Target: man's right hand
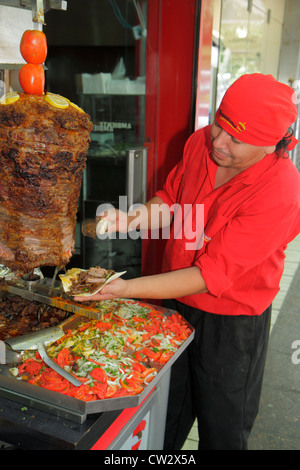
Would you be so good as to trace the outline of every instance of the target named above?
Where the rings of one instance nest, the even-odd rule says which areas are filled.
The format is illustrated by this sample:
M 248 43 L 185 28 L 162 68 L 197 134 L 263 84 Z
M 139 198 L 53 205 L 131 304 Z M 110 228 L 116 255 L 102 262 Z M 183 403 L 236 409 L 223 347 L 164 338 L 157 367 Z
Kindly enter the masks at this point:
M 98 236 L 103 234 L 103 233 L 107 232 L 108 234 L 117 232 L 124 233 L 128 233 L 128 226 L 129 222 L 127 213 L 116 209 L 112 208 L 99 215 L 101 218 L 96 227 L 96 232 Z

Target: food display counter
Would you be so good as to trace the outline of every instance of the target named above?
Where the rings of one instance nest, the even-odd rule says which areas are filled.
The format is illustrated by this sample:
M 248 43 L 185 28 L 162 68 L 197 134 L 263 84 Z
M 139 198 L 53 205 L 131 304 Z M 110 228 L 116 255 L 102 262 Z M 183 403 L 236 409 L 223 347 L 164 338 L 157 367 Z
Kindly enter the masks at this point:
M 16 448 L 28 450 L 159 450 L 163 447 L 165 419 L 169 380 L 169 371 L 161 379 L 157 385 L 143 401 L 139 406 L 135 407 L 88 415 L 82 424 L 38 409 L 27 404 L 0 397 L 0 440 Z
M 117 395 L 107 398 L 88 401 L 36 385 L 11 374 L 13 364 L 6 364 L 2 353 L 2 364 L 0 364 L 0 441 L 22 449 L 109 449 L 128 450 L 140 449 L 149 450 L 161 450 L 163 446 L 165 424 L 171 366 L 177 359 L 192 340 L 194 333 L 193 328 L 181 318 L 183 330 L 186 327 L 189 333 L 168 359 L 159 364 L 155 359 L 147 359 L 147 367 L 153 370 L 156 366 L 156 372 L 151 381 L 143 383 L 143 390 L 133 394 Z M 66 311 L 69 317 L 56 327 L 62 327 L 64 335 L 77 327 L 79 319 L 83 319 L 87 322 L 103 320 L 103 312 L 108 312 L 106 303 L 76 303 L 64 293 L 59 285 L 53 288 L 53 281 L 44 278 L 41 282 L 30 286 L 8 282 L 0 283 L 0 297 L 4 300 L 10 296 L 16 296 Z M 154 311 L 169 320 L 176 312 L 142 302 L 142 308 Z M 141 303 L 120 298 L 119 303 L 124 312 L 124 301 L 126 305 L 126 313 L 132 309 L 136 313 L 135 307 Z M 26 335 L 6 340 L 11 345 L 22 344 L 23 339 L 35 337 L 35 332 Z M 113 311 L 114 318 L 120 316 L 121 309 Z M 43 322 L 42 315 L 39 321 Z M 5 341 L 1 341 L 2 346 Z

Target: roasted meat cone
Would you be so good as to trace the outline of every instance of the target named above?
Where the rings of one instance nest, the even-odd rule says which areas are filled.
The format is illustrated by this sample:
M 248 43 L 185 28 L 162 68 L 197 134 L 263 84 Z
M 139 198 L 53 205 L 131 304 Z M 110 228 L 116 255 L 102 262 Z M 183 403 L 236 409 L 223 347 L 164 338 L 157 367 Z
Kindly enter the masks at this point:
M 76 216 L 81 186 L 83 170 L 85 166 L 92 126 L 88 115 L 67 100 L 58 100 L 59 105 L 67 103 L 67 107 L 59 107 L 44 95 L 40 96 L 25 94 L 20 94 L 15 102 L 7 104 L 0 103 L 0 263 L 21 274 L 28 273 L 35 267 L 48 266 L 65 266 L 74 252 L 75 238 Z

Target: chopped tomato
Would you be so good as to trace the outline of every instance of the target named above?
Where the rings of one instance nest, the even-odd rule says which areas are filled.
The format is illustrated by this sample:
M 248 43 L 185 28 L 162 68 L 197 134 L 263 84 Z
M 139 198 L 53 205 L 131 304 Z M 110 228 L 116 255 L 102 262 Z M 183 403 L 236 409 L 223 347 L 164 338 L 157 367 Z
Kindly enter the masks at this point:
M 29 377 L 27 381 L 32 384 L 37 385 L 39 384 L 39 381 L 41 377 L 41 375 L 36 375 L 38 376 L 31 376 L 30 379 Z
M 133 383 L 128 383 L 126 378 L 126 380 L 122 381 L 121 379 L 120 382 L 121 386 L 131 394 L 133 394 L 133 395 L 141 393 L 144 389 L 144 388 L 141 384 Z
M 69 386 L 69 382 L 61 376 L 55 371 L 49 368 L 47 368 L 41 375 L 39 382 L 39 384 L 41 387 L 49 389 L 55 391 L 62 391 L 68 388 Z
M 45 382 L 46 383 L 41 384 L 42 387 L 50 390 L 60 392 L 64 390 L 68 387 L 68 382 L 65 380 L 55 380 L 57 381 L 47 382 L 49 383 Z
M 149 348 L 145 348 L 141 351 L 151 360 L 154 361 L 158 361 L 161 355 L 161 352 L 159 351 L 156 352 Z
M 90 323 L 85 323 L 85 324 L 79 327 L 78 326 L 78 331 L 81 332 L 85 331 L 92 326 L 92 322 L 88 322 Z
M 102 332 L 108 330 L 112 328 L 112 324 L 108 322 L 106 322 L 98 321 L 95 326 L 95 328 L 100 330 Z
M 68 366 L 74 363 L 74 358 L 72 354 L 70 352 L 68 348 L 62 348 L 64 349 L 60 350 L 57 356 L 57 362 L 59 366 L 63 368 L 64 366 L 68 365 Z
M 28 373 L 29 375 L 33 376 L 37 376 L 40 372 L 43 367 L 43 363 L 42 363 L 38 361 L 33 358 L 28 358 L 19 368 L 19 374 L 23 373 L 24 371 Z
M 107 388 L 105 395 L 104 399 L 105 398 L 110 398 L 114 396 L 117 390 L 117 386 L 115 385 L 109 385 Z
M 97 395 L 97 397 L 101 399 L 105 398 L 105 397 L 107 390 L 107 385 L 108 384 L 104 383 L 97 382 L 96 384 L 95 382 L 91 388 L 92 393 Z
M 153 374 L 151 373 L 156 372 L 156 369 L 154 368 L 148 368 L 142 373 L 142 377 L 144 378 L 150 374 Z
M 73 389 L 68 393 L 67 394 L 79 399 L 86 401 L 90 401 L 94 400 L 93 395 L 91 392 L 91 387 L 90 387 L 86 385 L 82 385 L 78 387 L 75 386 L 71 388 Z
M 144 378 L 143 380 L 142 374 L 137 371 L 132 371 L 128 377 L 126 378 L 126 382 L 129 386 L 134 388 L 143 382 Z
M 165 352 L 167 351 L 163 352 L 162 353 L 159 359 L 158 360 L 159 363 L 163 363 L 163 364 L 169 361 L 169 360 L 173 355 L 174 353 L 171 351 L 169 351 Z
M 102 383 L 107 383 L 107 377 L 106 372 L 102 369 L 97 367 L 92 370 L 89 375 L 96 380 Z
M 139 363 L 133 363 L 132 367 L 134 371 L 135 370 L 139 372 L 143 372 L 146 368 L 147 367 Z
M 116 354 L 111 354 L 111 353 L 107 355 L 109 358 L 114 359 L 118 359 L 118 355 Z
M 130 395 L 130 394 L 126 388 L 122 388 L 118 389 L 114 395 L 114 398 L 127 396 Z
M 134 355 L 135 359 L 138 361 L 143 361 L 143 359 L 140 352 L 138 351 L 136 351 Z
M 136 317 L 138 316 L 134 316 L 133 315 L 132 320 L 139 323 L 143 323 L 144 325 L 146 324 L 146 320 L 144 318 Z

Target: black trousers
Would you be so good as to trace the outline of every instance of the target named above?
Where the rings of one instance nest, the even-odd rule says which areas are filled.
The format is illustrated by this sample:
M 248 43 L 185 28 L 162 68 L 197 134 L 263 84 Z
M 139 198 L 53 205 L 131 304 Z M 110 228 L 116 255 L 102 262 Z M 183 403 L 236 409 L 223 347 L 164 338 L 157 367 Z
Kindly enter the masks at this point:
M 213 314 L 192 308 L 177 301 L 164 301 L 164 306 L 177 311 L 195 328 L 194 340 L 172 366 L 164 450 L 180 450 L 196 418 L 198 422 L 199 442 L 199 450 L 246 450 L 248 438 L 258 412 L 270 328 L 271 306 L 259 316 L 237 316 Z

